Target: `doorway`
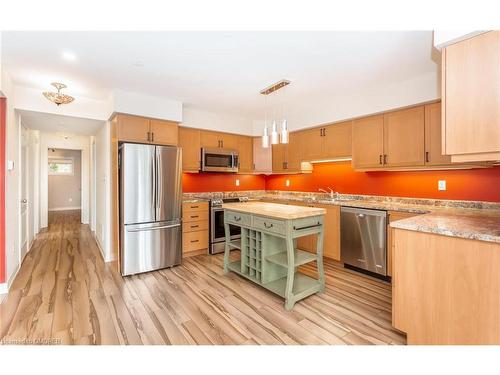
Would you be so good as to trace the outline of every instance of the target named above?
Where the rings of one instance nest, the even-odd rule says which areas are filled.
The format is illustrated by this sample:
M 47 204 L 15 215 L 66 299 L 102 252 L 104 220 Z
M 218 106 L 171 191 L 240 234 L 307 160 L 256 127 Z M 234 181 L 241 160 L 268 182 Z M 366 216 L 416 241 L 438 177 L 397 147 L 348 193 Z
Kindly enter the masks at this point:
M 48 197 L 47 197 L 49 216 L 49 226 L 50 224 L 50 214 L 57 211 L 73 211 L 82 209 L 82 150 L 49 148 L 47 152 L 48 169 Z

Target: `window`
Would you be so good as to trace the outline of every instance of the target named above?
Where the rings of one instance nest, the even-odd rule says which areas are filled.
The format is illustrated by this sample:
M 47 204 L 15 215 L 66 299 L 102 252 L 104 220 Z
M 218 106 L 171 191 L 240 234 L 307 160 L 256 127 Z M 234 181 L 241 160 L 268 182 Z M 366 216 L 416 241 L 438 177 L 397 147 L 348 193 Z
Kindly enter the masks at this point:
M 72 175 L 74 174 L 73 167 L 73 158 L 49 158 L 48 165 L 49 175 Z

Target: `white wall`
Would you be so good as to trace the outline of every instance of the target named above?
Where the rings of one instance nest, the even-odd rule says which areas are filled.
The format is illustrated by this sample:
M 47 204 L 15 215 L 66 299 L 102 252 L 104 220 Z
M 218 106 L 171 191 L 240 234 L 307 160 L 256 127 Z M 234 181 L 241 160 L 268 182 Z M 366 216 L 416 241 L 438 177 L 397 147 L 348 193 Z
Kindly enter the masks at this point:
M 97 100 L 84 97 L 78 97 L 69 105 L 65 105 L 57 106 L 48 100 L 41 94 L 40 90 L 21 86 L 15 86 L 15 90 L 16 102 L 15 107 L 17 109 L 56 114 L 84 118 L 88 118 L 98 120 L 107 120 L 112 112 L 111 100 Z
M 173 121 L 181 122 L 183 118 L 183 113 L 182 102 L 160 97 L 118 90 L 114 90 L 112 96 L 112 103 L 113 111 L 123 113 Z
M 80 150 L 82 151 L 82 181 L 81 185 L 82 191 L 82 212 L 81 221 L 85 224 L 89 224 L 89 204 L 90 199 L 89 192 L 90 188 L 89 184 L 90 168 L 90 136 L 67 135 L 66 133 L 63 135 L 58 133 L 40 132 L 40 227 L 47 227 L 48 223 L 48 148 L 54 148 Z
M 182 125 L 190 127 L 241 134 L 250 135 L 252 134 L 253 122 L 251 119 L 235 116 L 212 112 L 188 106 L 184 106 L 183 111 L 183 118 Z
M 104 259 L 108 261 L 112 260 L 110 241 L 111 243 L 111 224 L 110 220 L 111 208 L 110 173 L 111 169 L 110 162 L 110 125 L 108 121 L 99 131 L 95 136 L 96 154 L 96 225 L 95 236 L 103 254 Z
M 6 214 L 6 242 L 5 246 L 6 262 L 6 280 L 10 285 L 19 267 L 20 261 L 20 247 L 19 243 L 20 233 L 20 187 L 19 183 L 20 147 L 20 120 L 19 116 L 14 109 L 14 90 L 10 76 L 3 68 L 2 70 L 2 92 L 7 97 L 6 130 L 6 161 L 14 161 L 14 169 L 6 171 L 6 202 L 5 206 Z
M 437 99 L 441 96 L 440 78 L 438 73 L 430 73 L 410 80 L 384 86 L 379 86 L 354 93 L 347 93 L 343 96 L 327 97 L 311 106 L 307 107 L 296 106 L 286 111 L 289 129 L 296 130 L 368 115 L 397 108 Z M 262 135 L 263 129 L 263 120 L 255 120 L 253 124 L 253 135 Z
M 81 167 L 82 163 L 81 158 L 81 151 L 77 150 L 57 149 L 49 150 L 48 157 L 51 158 L 71 158 L 73 161 L 73 174 L 69 175 L 48 175 L 48 210 L 81 209 L 81 189 L 82 175 Z

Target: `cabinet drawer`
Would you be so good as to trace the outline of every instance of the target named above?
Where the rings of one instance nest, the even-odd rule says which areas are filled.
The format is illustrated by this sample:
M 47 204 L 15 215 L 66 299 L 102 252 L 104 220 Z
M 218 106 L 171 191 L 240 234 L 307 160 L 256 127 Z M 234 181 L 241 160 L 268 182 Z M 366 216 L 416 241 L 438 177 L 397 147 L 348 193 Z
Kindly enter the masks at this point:
M 208 230 L 208 221 L 195 221 L 191 222 L 184 222 L 183 225 L 183 233 L 191 232 L 195 231 Z
M 256 229 L 260 229 L 265 231 L 284 235 L 286 230 L 284 221 L 256 216 L 254 216 L 254 222 L 253 224 Z
M 182 208 L 183 206 L 183 211 L 184 213 L 194 211 L 207 211 L 208 209 L 208 202 L 193 202 L 189 203 L 183 203 Z
M 183 233 L 183 253 L 199 250 L 203 249 L 208 248 L 208 230 L 203 230 L 201 231 L 197 231 L 193 232 Z
M 250 226 L 251 222 L 251 218 L 250 215 L 236 212 L 232 211 L 226 211 L 225 214 L 225 218 L 226 222 L 240 226 L 240 225 L 249 226 Z
M 183 221 L 184 223 L 196 221 L 208 221 L 208 210 L 204 210 L 206 211 L 192 211 L 184 212 L 183 215 Z

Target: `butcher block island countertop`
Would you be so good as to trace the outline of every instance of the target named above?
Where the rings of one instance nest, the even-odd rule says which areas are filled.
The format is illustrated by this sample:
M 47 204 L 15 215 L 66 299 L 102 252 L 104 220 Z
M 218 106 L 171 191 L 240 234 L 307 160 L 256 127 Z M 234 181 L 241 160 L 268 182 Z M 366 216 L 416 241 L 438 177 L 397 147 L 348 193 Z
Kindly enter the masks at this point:
M 321 208 L 296 206 L 261 202 L 223 203 L 226 240 L 224 259 L 224 273 L 232 271 L 284 298 L 286 310 L 291 310 L 296 302 L 313 294 L 324 291 L 325 281 L 323 266 L 323 238 L 324 234 L 323 221 L 326 210 Z M 318 235 L 316 254 L 297 249 L 297 238 L 310 235 Z M 318 274 L 318 279 L 302 274 L 297 267 L 310 262 L 316 262 Z M 230 239 L 230 226 L 236 226 L 241 228 L 241 240 L 235 241 Z M 236 250 L 240 252 L 240 259 L 230 261 L 230 250 Z

